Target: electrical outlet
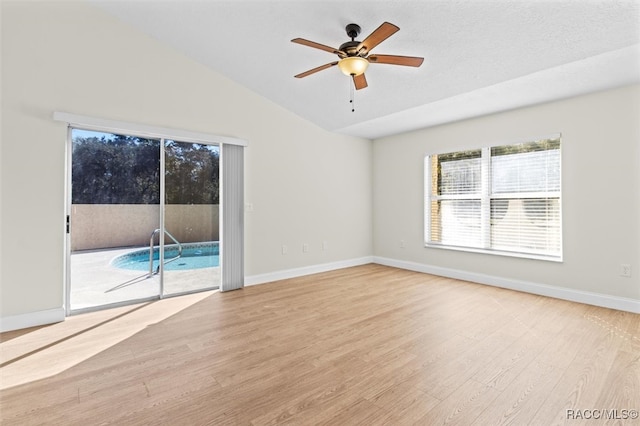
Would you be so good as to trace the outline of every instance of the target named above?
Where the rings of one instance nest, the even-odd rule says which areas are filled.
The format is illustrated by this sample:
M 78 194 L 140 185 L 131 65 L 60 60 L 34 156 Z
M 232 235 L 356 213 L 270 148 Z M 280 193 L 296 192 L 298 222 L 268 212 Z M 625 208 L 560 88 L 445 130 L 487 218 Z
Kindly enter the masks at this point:
M 631 265 L 629 264 L 621 264 L 620 267 L 620 276 L 625 277 L 631 277 Z
M 288 249 L 287 245 L 282 245 L 282 255 L 286 255 L 288 253 Z
M 309 245 L 308 243 L 304 243 L 302 247 L 303 251 L 303 253 L 308 253 L 309 251 Z
M 322 244 L 322 250 L 324 251 L 328 250 L 328 243 L 327 241 L 323 241 Z
M 406 243 L 405 240 L 400 240 L 400 248 L 404 248 L 406 247 Z

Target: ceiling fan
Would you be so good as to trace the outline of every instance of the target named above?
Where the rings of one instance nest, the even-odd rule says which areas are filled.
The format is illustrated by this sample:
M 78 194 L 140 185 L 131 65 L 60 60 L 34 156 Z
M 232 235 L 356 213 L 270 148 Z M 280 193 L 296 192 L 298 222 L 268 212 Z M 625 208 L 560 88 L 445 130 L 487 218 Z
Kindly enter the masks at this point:
M 337 65 L 344 74 L 352 77 L 356 89 L 360 90 L 368 86 L 364 73 L 370 63 L 376 63 L 420 67 L 425 58 L 419 57 L 390 55 L 370 54 L 371 50 L 399 30 L 397 26 L 388 22 L 386 21 L 361 42 L 354 39 L 361 33 L 361 26 L 351 23 L 346 26 L 346 34 L 352 39 L 342 44 L 338 49 L 301 38 L 294 38 L 292 42 L 326 51 L 337 55 L 340 60 L 325 64 L 294 76 L 297 78 L 303 78 L 320 71 Z

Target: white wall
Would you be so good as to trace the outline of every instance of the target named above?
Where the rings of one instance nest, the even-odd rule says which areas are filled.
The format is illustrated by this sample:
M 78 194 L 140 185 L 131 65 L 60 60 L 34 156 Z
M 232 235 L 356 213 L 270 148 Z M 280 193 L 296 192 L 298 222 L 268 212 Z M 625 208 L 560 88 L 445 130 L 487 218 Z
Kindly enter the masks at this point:
M 247 140 L 245 187 L 246 201 L 253 204 L 254 211 L 246 213 L 246 275 L 252 276 L 334 262 L 343 262 L 372 255 L 371 179 L 372 145 L 368 140 L 329 133 L 130 28 L 85 2 L 24 2 L 2 1 L 2 73 L 1 216 L 0 315 L 6 319 L 59 309 L 63 305 L 65 185 L 65 124 L 51 120 L 54 111 L 230 136 Z M 289 254 L 281 255 L 281 244 L 289 245 Z M 302 254 L 302 243 L 310 244 L 310 252 Z M 321 251 L 321 241 L 327 241 L 329 249 Z
M 574 295 L 583 292 L 606 295 L 615 300 L 619 298 L 633 309 L 640 307 L 640 201 L 640 86 L 631 86 L 561 101 L 425 129 L 374 141 L 374 255 L 390 264 L 408 265 L 418 270 L 441 270 L 462 276 L 491 278 L 485 281 L 530 283 L 529 289 L 552 287 L 550 294 L 562 295 L 567 290 Z M 564 262 L 558 263 L 429 248 L 423 246 L 423 161 L 425 154 L 510 142 L 550 135 L 562 132 L 562 190 Z M 618 276 L 621 263 L 632 264 L 633 278 L 625 278 Z M 400 248 L 400 240 L 406 240 L 406 248 Z

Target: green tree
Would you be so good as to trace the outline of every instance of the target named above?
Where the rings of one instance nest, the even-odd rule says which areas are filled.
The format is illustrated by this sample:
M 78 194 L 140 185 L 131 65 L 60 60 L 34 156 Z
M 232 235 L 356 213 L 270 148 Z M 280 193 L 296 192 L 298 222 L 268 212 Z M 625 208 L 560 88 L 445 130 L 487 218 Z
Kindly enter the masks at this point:
M 159 140 L 148 139 L 112 134 L 113 138 L 99 137 L 74 138 L 73 143 L 72 168 L 72 202 L 78 204 L 155 204 L 159 202 Z
M 166 160 L 165 164 L 166 204 L 219 204 L 219 150 L 216 146 L 169 141 L 166 146 Z
M 97 133 L 100 137 L 74 137 L 73 142 L 72 169 L 72 203 L 77 204 L 160 204 L 160 141 L 156 139 L 147 139 L 133 136 L 117 135 L 106 135 Z M 217 146 L 167 141 L 165 169 L 166 204 L 219 204 L 219 150 Z

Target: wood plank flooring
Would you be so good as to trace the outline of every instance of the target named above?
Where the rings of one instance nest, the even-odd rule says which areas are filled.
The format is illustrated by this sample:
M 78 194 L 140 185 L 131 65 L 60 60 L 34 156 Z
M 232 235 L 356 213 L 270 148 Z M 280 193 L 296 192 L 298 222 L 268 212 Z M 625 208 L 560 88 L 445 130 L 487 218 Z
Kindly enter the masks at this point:
M 0 424 L 5 425 L 87 425 L 91 424 L 250 425 L 471 425 L 640 424 L 633 416 L 640 408 L 640 315 L 579 304 L 376 265 L 367 265 L 221 293 L 213 293 L 72 317 L 64 323 L 0 335 L 2 353 L 0 379 L 9 384 L 0 391 Z

